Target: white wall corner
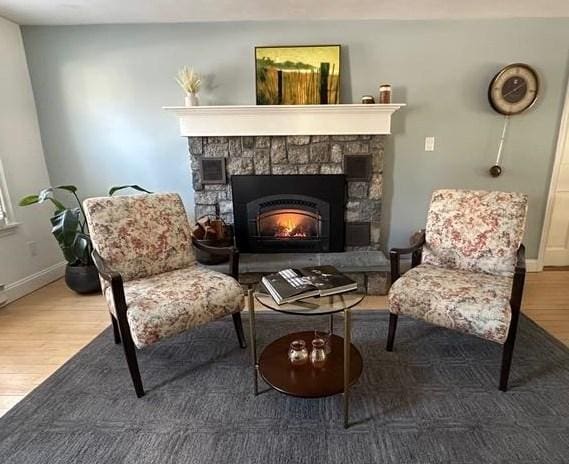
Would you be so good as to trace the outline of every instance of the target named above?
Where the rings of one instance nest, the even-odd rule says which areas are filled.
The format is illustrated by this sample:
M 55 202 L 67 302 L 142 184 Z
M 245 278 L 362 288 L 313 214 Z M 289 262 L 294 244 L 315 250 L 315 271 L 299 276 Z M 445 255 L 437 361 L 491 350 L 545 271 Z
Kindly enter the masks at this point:
M 538 259 L 526 259 L 526 268 L 527 272 L 539 272 L 543 271 L 543 267 L 540 263 Z
M 1 160 L 0 175 L 0 182 L 6 209 L 10 223 L 0 228 L 0 283 L 5 285 L 4 294 L 8 302 L 21 297 L 61 277 L 64 273 L 65 263 L 62 263 L 62 255 L 50 232 L 49 221 L 49 210 L 40 207 L 32 209 L 16 208 L 16 200 L 46 187 L 50 182 L 42 146 L 37 114 L 20 27 L 16 24 L 0 18 L 0 67 L 2 71 L 0 86 L 1 115 L 0 120 L 0 156 Z
M 4 294 L 5 294 L 6 303 L 16 300 L 60 278 L 64 276 L 65 272 L 66 262 L 60 262 L 45 269 L 5 286 Z M 0 308 L 1 306 L 2 296 L 0 293 Z

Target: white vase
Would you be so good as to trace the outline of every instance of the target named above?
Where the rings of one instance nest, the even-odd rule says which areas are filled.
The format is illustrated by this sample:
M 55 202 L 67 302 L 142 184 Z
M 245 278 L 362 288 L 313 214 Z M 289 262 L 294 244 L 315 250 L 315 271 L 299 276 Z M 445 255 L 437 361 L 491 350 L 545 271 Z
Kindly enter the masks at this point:
M 185 98 L 185 106 L 199 106 L 199 102 L 198 95 L 195 93 L 190 93 L 192 94 L 187 94 Z

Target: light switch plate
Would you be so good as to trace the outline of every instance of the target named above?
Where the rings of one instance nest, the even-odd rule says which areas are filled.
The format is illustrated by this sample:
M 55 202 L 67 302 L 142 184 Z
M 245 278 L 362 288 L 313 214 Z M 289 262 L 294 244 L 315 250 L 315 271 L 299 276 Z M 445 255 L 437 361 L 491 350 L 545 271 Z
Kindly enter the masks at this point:
M 425 151 L 434 151 L 435 141 L 435 137 L 431 136 L 429 136 L 425 138 Z

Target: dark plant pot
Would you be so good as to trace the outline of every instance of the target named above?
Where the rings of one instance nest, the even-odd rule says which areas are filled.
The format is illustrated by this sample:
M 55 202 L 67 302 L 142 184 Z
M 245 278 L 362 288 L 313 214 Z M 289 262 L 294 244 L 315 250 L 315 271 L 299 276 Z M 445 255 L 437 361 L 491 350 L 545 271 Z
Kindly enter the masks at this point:
M 89 294 L 101 291 L 99 276 L 95 266 L 94 265 L 82 266 L 73 266 L 67 265 L 65 273 L 65 281 L 68 287 L 79 294 Z

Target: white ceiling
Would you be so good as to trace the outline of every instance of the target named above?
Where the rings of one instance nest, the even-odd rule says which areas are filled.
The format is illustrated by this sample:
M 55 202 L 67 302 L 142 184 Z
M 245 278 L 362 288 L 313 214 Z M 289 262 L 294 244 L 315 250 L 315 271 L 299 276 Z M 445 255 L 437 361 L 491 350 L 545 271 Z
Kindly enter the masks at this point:
M 0 0 L 0 15 L 17 23 L 27 25 L 58 25 L 114 23 L 163 23 L 209 21 L 269 20 L 330 19 L 438 19 L 465 18 L 569 17 L 569 0 Z

